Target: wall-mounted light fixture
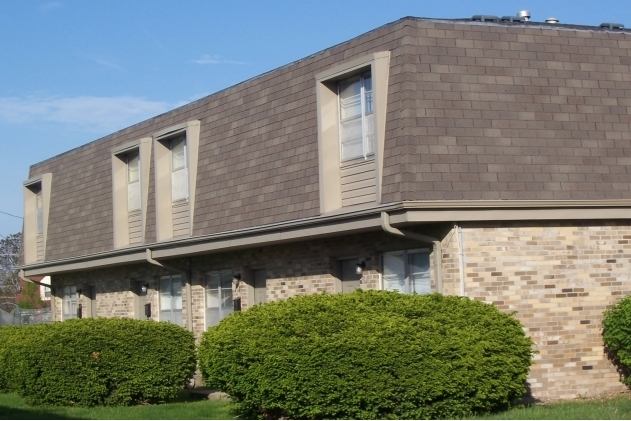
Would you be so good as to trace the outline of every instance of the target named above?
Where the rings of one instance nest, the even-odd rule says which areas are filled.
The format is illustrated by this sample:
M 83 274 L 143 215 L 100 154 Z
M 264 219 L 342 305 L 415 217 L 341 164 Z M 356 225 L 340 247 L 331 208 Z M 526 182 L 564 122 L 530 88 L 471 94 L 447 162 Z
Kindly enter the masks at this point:
M 236 288 L 239 284 L 241 280 L 241 274 L 239 273 L 237 273 L 233 275 L 233 281 L 232 279 L 233 285 Z
M 144 293 L 146 293 L 148 291 L 149 285 L 148 283 L 144 283 L 146 284 L 142 284 L 141 288 L 141 292 Z
M 366 261 L 360 261 L 360 262 L 356 264 L 356 274 L 358 275 L 362 275 L 365 268 L 366 267 L 365 262 Z

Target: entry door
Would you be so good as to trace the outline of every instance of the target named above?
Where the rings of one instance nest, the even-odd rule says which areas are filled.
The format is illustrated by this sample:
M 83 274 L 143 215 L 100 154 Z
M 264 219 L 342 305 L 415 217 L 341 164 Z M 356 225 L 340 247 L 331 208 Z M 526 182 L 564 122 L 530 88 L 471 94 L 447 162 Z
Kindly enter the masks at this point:
M 342 292 L 347 293 L 352 292 L 359 288 L 360 288 L 360 282 L 361 276 L 356 274 L 356 269 L 357 259 L 353 259 L 349 260 L 345 260 L 341 261 L 341 270 Z
M 264 269 L 259 270 L 253 270 L 254 286 L 254 304 L 261 304 L 266 303 L 266 273 Z

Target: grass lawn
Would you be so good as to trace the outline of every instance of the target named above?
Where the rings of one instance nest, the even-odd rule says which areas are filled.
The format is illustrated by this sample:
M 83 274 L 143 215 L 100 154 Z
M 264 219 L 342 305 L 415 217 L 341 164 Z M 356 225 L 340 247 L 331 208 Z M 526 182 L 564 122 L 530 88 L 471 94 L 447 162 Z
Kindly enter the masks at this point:
M 214 401 L 200 400 L 192 400 L 184 396 L 177 402 L 167 404 L 125 407 L 101 407 L 89 408 L 67 407 L 29 407 L 20 396 L 10 394 L 0 394 L 0 420 L 39 419 L 175 419 L 233 419 L 234 415 L 229 412 L 226 403 Z
M 227 404 L 223 402 L 192 400 L 183 395 L 179 402 L 166 404 L 129 407 L 108 407 L 86 408 L 64 407 L 28 407 L 22 398 L 12 394 L 0 394 L 0 420 L 9 419 L 234 419 L 234 415 L 228 411 Z M 609 399 L 577 400 L 561 403 L 545 405 L 538 405 L 522 408 L 518 408 L 496 414 L 472 418 L 473 419 L 539 420 L 548 419 L 631 419 L 631 395 L 623 395 L 618 397 Z
M 626 394 L 614 398 L 600 399 L 581 399 L 559 403 L 542 405 L 534 405 L 529 407 L 517 408 L 496 414 L 477 417 L 471 419 L 496 419 L 519 420 L 553 420 L 557 419 L 576 420 L 582 419 L 587 420 L 609 419 L 613 420 L 620 419 L 628 420 L 631 419 L 631 395 Z

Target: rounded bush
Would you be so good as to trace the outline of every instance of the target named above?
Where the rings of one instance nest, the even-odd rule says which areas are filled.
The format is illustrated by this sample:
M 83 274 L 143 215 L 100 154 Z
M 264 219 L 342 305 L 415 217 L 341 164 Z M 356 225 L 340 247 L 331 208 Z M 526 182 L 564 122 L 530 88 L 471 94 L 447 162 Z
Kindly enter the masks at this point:
M 193 334 L 174 324 L 126 319 L 101 319 L 79 319 L 45 325 L 15 327 L 10 345 L 0 351 L 0 381 L 4 380 L 8 388 L 26 399 L 30 404 L 91 406 L 96 405 L 130 405 L 145 402 L 165 401 L 176 397 L 179 391 L 192 377 L 196 368 L 195 342 Z M 21 340 L 15 339 L 18 334 Z
M 526 337 L 519 321 L 490 305 L 460 297 L 433 295 L 408 295 L 383 291 L 357 292 L 350 294 L 301 296 L 260 306 L 230 316 L 203 334 L 198 351 L 200 370 L 206 385 L 229 394 L 236 410 L 244 417 L 314 419 L 456 418 L 505 407 L 526 392 L 525 383 L 532 357 L 532 340 Z
M 608 352 L 615 362 L 622 366 L 620 371 L 622 375 L 621 379 L 624 384 L 631 387 L 631 376 L 629 376 L 631 369 L 631 296 L 627 296 L 611 308 L 604 312 L 603 323 L 603 340 Z

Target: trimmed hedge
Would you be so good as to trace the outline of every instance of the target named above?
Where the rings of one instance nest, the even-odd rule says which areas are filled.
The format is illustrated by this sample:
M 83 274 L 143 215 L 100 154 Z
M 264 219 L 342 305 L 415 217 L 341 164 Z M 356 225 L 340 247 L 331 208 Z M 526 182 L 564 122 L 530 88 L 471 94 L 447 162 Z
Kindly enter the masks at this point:
M 631 296 L 627 296 L 621 300 L 611 308 L 604 312 L 603 321 L 603 339 L 607 350 L 611 355 L 623 368 L 620 372 L 622 373 L 621 381 L 631 388 L 631 377 L 629 374 L 631 371 Z
M 29 404 L 66 406 L 125 405 L 169 400 L 176 397 L 179 391 L 192 377 L 196 368 L 195 342 L 193 334 L 174 324 L 126 319 L 100 319 L 78 319 L 44 325 L 0 328 L 0 341 L 7 340 L 7 345 L 0 348 L 0 387 L 24 397 Z
M 383 291 L 359 291 L 349 294 L 303 296 L 255 307 L 245 312 L 235 313 L 204 333 L 198 351 L 200 369 L 206 385 L 228 393 L 237 411 L 244 417 L 314 419 L 392 419 L 459 418 L 472 414 L 505 408 L 526 392 L 525 384 L 532 358 L 532 340 L 525 336 L 520 322 L 490 305 L 460 297 L 433 295 L 408 295 Z

